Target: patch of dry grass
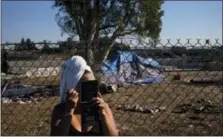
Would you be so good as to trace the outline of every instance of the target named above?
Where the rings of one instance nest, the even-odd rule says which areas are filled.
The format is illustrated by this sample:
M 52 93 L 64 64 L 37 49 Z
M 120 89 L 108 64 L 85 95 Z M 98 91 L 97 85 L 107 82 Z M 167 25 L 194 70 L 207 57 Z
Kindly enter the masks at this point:
M 60 76 L 58 75 L 56 76 L 41 77 L 30 78 L 24 79 L 23 78 L 22 83 L 29 85 L 59 85 L 60 80 Z
M 215 114 L 199 113 L 186 112 L 181 114 L 173 113 L 172 112 L 177 105 L 185 103 L 192 103 L 200 99 L 210 100 L 213 102 L 220 104 L 222 103 L 222 92 L 219 85 L 195 85 L 177 81 L 171 81 L 172 76 L 176 74 L 175 72 L 167 73 L 164 82 L 157 84 L 152 84 L 141 86 L 128 86 L 120 88 L 116 93 L 111 93 L 103 95 L 106 102 L 108 102 L 113 112 L 119 130 L 121 135 L 203 135 L 207 136 L 216 135 L 223 135 L 223 130 L 222 132 L 223 124 L 222 113 Z M 2 131 L 2 135 L 26 135 L 33 136 L 31 135 L 40 136 L 44 135 L 46 136 L 50 134 L 50 119 L 53 107 L 59 102 L 59 97 L 49 97 L 51 98 L 46 98 L 37 103 L 25 104 L 12 103 L 10 104 L 2 104 L 1 121 Z M 165 111 L 158 112 L 154 114 L 146 114 L 135 112 L 129 112 L 121 110 L 116 110 L 119 104 L 138 104 L 142 106 L 154 107 L 158 107 L 162 106 L 167 108 Z M 22 81 L 26 84 L 39 85 L 59 85 L 59 76 L 51 77 L 25 79 Z M 222 78 L 222 72 L 184 72 L 186 79 L 197 78 L 209 78 L 213 79 L 218 78 Z M 197 119 L 190 119 L 194 117 Z
M 221 103 L 222 99 L 221 96 L 220 88 L 215 86 L 199 86 L 183 84 L 183 83 L 164 82 L 159 84 L 154 84 L 142 86 L 138 86 L 124 87 L 119 89 L 118 92 L 103 95 L 105 100 L 108 102 L 113 111 L 116 122 L 122 136 L 123 135 L 223 135 L 222 130 L 222 114 L 196 114 L 188 112 L 189 113 L 177 114 L 171 112 L 175 106 L 183 103 L 196 101 L 198 99 L 209 99 L 214 102 Z M 58 97 L 52 97 L 50 98 L 46 98 L 36 104 L 35 103 L 27 104 L 20 104 L 15 103 L 9 104 L 2 104 L 2 118 L 1 122 L 2 126 L 2 135 L 34 135 L 38 136 L 45 135 L 45 136 L 49 135 L 50 129 L 50 118 L 53 108 L 59 101 Z M 160 112 L 153 114 L 144 114 L 136 112 L 128 112 L 116 109 L 119 104 L 138 104 L 151 107 L 158 106 L 166 106 L 166 111 Z M 191 120 L 192 115 L 198 117 L 198 120 Z

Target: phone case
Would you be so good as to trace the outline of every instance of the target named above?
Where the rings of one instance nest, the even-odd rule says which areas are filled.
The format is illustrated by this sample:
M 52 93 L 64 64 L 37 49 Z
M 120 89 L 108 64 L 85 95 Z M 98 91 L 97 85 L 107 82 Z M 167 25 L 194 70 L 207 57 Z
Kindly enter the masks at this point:
M 82 113 L 82 127 L 83 127 L 88 124 L 95 125 L 96 125 L 99 120 L 99 109 L 94 103 L 92 100 L 92 98 L 97 96 L 97 93 L 99 89 L 98 85 L 98 81 L 83 81 L 81 85 L 81 97 Z M 88 87 L 82 87 L 84 86 L 90 86 Z

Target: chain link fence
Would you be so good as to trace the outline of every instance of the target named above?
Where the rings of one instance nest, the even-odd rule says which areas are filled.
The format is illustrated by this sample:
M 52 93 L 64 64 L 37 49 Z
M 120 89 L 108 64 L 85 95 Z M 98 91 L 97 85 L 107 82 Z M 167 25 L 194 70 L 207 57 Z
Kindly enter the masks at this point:
M 117 69 L 115 73 L 105 73 L 102 69 L 102 53 L 110 42 L 105 40 L 101 42 L 97 46 L 93 48 L 94 54 L 94 61 L 92 67 L 98 79 L 104 82 L 107 88 L 103 94 L 103 97 L 110 106 L 114 114 L 115 119 L 120 135 L 223 135 L 222 103 L 223 91 L 222 86 L 223 72 L 223 45 L 217 40 L 161 40 L 154 43 L 150 41 L 139 41 L 136 39 L 120 39 L 116 41 L 107 58 L 110 62 L 118 60 L 117 66 L 109 66 Z M 21 45 L 18 43 L 6 44 L 2 44 L 1 77 L 1 135 L 33 135 L 38 136 L 50 134 L 50 120 L 53 107 L 59 102 L 59 78 L 61 65 L 67 59 L 74 55 L 80 55 L 87 59 L 86 54 L 85 42 L 73 42 L 72 44 L 56 43 L 34 43 L 30 45 Z M 154 67 L 152 61 L 158 62 L 161 68 Z M 161 75 L 162 80 L 154 80 Z

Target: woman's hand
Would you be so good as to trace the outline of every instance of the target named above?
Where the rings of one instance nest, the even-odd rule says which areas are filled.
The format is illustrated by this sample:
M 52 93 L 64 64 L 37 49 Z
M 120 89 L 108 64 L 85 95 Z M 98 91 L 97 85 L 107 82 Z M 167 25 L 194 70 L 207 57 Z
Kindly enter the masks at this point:
M 106 111 L 109 107 L 107 103 L 104 103 L 106 102 L 102 99 L 102 95 L 98 92 L 98 96 L 95 98 L 93 98 L 93 99 L 95 103 L 99 108 L 99 113 L 103 115 L 106 115 L 107 114 Z
M 73 114 L 75 108 L 76 108 L 79 98 L 78 94 L 79 96 L 78 92 L 73 89 L 72 89 L 68 91 L 68 101 L 67 102 L 68 106 L 67 104 L 68 109 L 67 107 L 68 111 L 71 111 L 69 112 Z
M 102 96 L 99 92 L 97 97 L 93 99 L 98 107 L 99 107 L 100 116 L 102 121 L 103 127 L 102 125 L 103 133 L 104 135 L 109 136 L 118 136 L 118 130 L 117 130 L 115 122 L 113 116 L 112 112 L 110 108 L 107 103 L 106 104 L 102 98 Z

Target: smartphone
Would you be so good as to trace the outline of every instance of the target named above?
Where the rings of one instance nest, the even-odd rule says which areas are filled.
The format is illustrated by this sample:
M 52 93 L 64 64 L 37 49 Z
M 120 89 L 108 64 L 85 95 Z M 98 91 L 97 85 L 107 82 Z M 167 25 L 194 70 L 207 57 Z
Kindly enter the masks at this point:
M 89 81 L 85 81 L 81 82 L 81 90 L 80 95 L 81 99 L 81 103 L 91 103 L 93 98 L 96 97 L 97 97 L 97 95 L 99 91 L 99 82 L 96 80 L 91 80 Z
M 81 82 L 80 98 L 80 102 L 82 107 L 81 111 L 82 115 L 82 127 L 83 127 L 88 124 L 90 124 L 94 125 L 98 123 L 99 117 L 99 108 L 94 104 L 93 99 L 95 96 L 96 98 L 99 91 L 99 82 L 96 80 L 92 80 L 90 81 L 85 81 Z

